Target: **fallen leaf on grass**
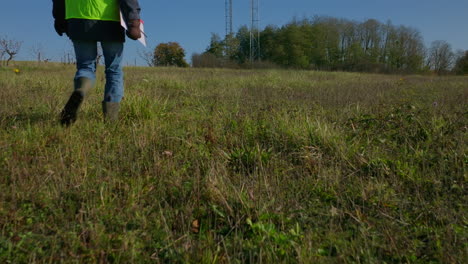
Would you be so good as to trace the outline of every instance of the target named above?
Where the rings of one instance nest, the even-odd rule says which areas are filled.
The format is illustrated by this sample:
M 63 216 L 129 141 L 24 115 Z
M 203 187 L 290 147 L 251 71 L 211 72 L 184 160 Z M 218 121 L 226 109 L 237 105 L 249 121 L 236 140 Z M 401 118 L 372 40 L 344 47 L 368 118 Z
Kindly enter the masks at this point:
M 171 157 L 173 156 L 173 152 L 169 151 L 167 151 L 167 150 L 162 153 L 162 154 L 166 156 Z
M 192 221 L 191 227 L 191 231 L 194 233 L 198 234 L 200 230 L 200 225 L 199 220 L 196 219 Z

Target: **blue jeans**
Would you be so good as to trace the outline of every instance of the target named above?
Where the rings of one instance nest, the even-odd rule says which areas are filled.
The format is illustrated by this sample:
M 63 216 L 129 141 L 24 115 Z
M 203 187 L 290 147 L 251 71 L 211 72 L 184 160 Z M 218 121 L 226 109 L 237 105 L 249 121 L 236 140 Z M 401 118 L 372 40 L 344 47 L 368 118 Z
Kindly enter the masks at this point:
M 106 80 L 104 96 L 104 102 L 119 102 L 122 100 L 124 93 L 124 87 L 122 65 L 124 42 L 101 42 L 101 45 L 105 62 L 105 68 Z M 96 75 L 97 41 L 81 41 L 73 40 L 76 58 L 77 71 L 75 76 L 75 80 L 79 78 L 84 77 L 95 81 Z

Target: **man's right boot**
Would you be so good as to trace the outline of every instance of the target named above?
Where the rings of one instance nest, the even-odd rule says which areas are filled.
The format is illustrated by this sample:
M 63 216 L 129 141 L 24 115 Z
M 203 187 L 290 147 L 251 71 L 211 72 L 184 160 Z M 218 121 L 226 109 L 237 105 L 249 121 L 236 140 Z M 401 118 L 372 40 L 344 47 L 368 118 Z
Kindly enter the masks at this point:
M 60 123 L 65 126 L 68 126 L 72 124 L 76 121 L 79 108 L 88 92 L 93 86 L 93 82 L 91 79 L 83 77 L 74 80 L 74 91 L 66 104 L 60 115 Z
M 118 121 L 119 117 L 120 103 L 116 102 L 102 102 L 102 105 L 104 117 L 105 122 L 114 123 Z

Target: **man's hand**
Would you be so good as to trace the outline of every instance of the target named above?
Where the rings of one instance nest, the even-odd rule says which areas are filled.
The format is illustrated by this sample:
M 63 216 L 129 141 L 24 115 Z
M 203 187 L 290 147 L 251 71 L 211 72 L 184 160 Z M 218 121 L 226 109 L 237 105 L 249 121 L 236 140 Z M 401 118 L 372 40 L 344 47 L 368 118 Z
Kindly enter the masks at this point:
M 130 20 L 128 23 L 128 28 L 126 32 L 126 34 L 130 39 L 135 40 L 137 40 L 142 37 L 141 36 L 140 24 L 140 20 Z
M 64 33 L 67 33 L 67 24 L 66 20 L 55 19 L 54 25 L 55 31 L 56 31 L 58 35 L 63 36 Z

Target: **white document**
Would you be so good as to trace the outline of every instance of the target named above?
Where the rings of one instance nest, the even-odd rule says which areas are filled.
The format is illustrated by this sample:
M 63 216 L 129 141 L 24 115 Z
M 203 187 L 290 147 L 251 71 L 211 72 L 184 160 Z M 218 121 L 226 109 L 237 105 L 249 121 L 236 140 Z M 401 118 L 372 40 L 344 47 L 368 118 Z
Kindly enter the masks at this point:
M 146 38 L 146 34 L 144 32 L 144 24 L 143 20 L 140 20 L 140 26 L 141 34 L 141 38 L 138 39 L 139 43 L 140 41 L 145 48 L 147 45 Z M 122 12 L 120 12 L 120 18 L 121 26 L 126 30 L 128 30 L 125 20 L 124 20 Z

